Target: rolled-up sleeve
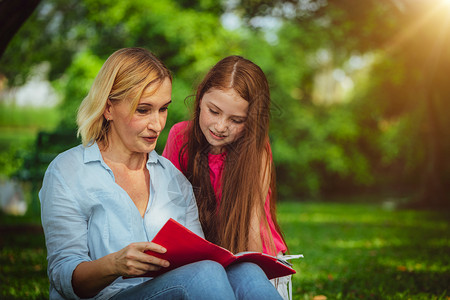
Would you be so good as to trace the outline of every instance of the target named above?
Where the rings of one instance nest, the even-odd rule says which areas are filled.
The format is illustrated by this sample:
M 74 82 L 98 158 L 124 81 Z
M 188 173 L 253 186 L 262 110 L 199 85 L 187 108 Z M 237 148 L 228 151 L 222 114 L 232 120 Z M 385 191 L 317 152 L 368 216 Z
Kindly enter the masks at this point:
M 65 182 L 63 177 L 54 166 L 50 166 L 44 177 L 42 188 L 39 193 L 39 197 L 41 202 L 41 215 L 42 223 L 46 239 L 48 266 L 48 275 L 51 284 L 61 296 L 67 299 L 79 299 L 73 290 L 72 283 L 72 275 L 77 265 L 84 261 L 90 261 L 87 245 L 87 232 L 88 220 L 87 216 L 83 213 L 75 199 L 74 195 Z

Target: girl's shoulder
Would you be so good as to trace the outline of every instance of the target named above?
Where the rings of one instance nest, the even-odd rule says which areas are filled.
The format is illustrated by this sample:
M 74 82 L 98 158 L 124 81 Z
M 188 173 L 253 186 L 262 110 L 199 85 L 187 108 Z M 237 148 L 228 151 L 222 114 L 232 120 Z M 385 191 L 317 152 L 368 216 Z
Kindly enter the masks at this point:
M 183 121 L 173 125 L 169 132 L 169 134 L 162 155 L 167 158 L 180 170 L 179 158 L 179 154 L 183 146 L 188 140 L 188 133 L 190 121 Z
M 170 130 L 170 134 L 173 136 L 177 136 L 181 135 L 184 136 L 187 132 L 189 128 L 192 121 L 183 121 L 173 125 Z
M 191 122 L 192 121 L 183 121 L 173 125 L 169 132 L 168 139 L 167 138 L 166 148 L 168 147 L 172 147 L 179 148 L 188 141 L 188 134 Z

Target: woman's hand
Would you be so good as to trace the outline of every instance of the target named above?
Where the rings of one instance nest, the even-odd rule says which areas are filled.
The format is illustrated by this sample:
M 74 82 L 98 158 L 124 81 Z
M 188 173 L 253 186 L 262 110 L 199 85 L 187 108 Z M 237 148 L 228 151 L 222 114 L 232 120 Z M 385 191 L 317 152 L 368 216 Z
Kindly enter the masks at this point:
M 123 276 L 129 277 L 142 275 L 149 271 L 159 270 L 162 267 L 169 267 L 169 262 L 151 255 L 144 253 L 147 249 L 157 253 L 164 253 L 168 250 L 161 246 L 151 242 L 140 242 L 133 243 L 122 249 L 117 252 L 109 254 L 99 259 L 92 261 L 86 261 L 79 264 L 74 270 L 72 278 L 72 285 L 75 293 L 82 298 L 89 298 L 94 296 L 118 277 Z
M 119 251 L 111 255 L 112 263 L 115 268 L 114 273 L 118 276 L 140 276 L 150 271 L 154 271 L 158 270 L 162 267 L 167 267 L 171 264 L 167 261 L 145 253 L 144 252 L 148 250 L 158 253 L 165 253 L 167 250 L 163 247 L 157 244 L 150 242 L 139 242 L 137 243 L 133 243 Z

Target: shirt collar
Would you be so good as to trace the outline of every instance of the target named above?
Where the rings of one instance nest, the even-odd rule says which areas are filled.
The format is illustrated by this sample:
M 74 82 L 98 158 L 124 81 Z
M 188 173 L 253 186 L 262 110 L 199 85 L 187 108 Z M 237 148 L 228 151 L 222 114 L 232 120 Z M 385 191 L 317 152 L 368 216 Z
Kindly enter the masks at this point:
M 152 150 L 148 155 L 147 165 L 148 164 L 154 164 L 159 163 L 164 169 L 165 167 L 163 163 L 161 163 L 161 158 L 154 149 L 153 151 Z
M 98 145 L 95 141 L 94 143 L 85 147 L 84 148 L 84 163 L 87 163 L 95 161 L 103 161 Z
M 103 163 L 103 159 L 97 143 L 95 141 L 94 143 L 86 147 L 84 147 L 84 163 L 87 163 L 95 161 L 99 161 Z M 158 163 L 164 168 L 165 168 L 164 164 L 161 163 L 161 159 L 160 157 L 155 150 L 152 150 L 148 155 L 147 165 L 150 164 L 154 164 Z

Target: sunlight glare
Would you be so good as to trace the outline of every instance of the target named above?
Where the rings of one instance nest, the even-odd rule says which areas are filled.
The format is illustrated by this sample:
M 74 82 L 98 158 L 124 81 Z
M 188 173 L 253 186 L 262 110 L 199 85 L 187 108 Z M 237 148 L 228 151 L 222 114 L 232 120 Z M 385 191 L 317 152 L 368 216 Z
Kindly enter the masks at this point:
M 387 43 L 385 48 L 387 52 L 394 51 L 400 47 L 406 42 L 414 37 L 423 27 L 427 26 L 431 23 L 436 22 L 444 22 L 444 24 L 439 26 L 440 28 L 441 35 L 445 35 L 450 29 L 449 20 L 450 22 L 450 0 L 439 0 L 436 5 L 431 5 L 429 10 L 424 11 L 423 15 L 412 24 L 408 26 L 401 31 L 388 43 Z M 442 20 L 442 15 L 444 15 L 444 20 Z

